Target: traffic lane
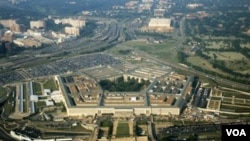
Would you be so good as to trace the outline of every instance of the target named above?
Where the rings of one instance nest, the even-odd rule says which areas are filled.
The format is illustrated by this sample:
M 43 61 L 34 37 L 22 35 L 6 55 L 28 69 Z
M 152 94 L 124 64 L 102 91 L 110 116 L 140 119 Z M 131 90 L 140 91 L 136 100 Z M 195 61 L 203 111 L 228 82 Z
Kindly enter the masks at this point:
M 0 139 L 6 141 L 17 141 L 15 139 L 11 138 L 9 134 L 1 127 L 3 126 L 1 123 L 0 128 Z

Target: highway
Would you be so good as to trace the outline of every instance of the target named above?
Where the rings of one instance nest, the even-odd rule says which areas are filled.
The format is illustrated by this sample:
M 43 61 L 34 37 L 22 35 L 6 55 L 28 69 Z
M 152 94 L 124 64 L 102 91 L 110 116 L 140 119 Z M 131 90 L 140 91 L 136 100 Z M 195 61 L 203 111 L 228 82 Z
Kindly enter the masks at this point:
M 58 45 L 53 45 L 50 47 L 43 48 L 36 50 L 28 50 L 19 55 L 21 59 L 12 59 L 13 66 L 16 66 L 17 63 L 21 67 L 27 63 L 36 62 L 40 59 L 44 58 L 48 60 L 47 64 L 51 62 L 60 60 L 62 56 L 64 60 L 71 56 L 75 56 L 85 52 L 92 51 L 102 48 L 106 46 L 118 44 L 121 42 L 118 40 L 124 31 L 122 29 L 124 24 L 127 29 L 127 33 L 133 38 L 137 38 L 134 32 L 136 28 L 138 28 L 139 24 L 135 22 L 134 24 L 130 19 L 128 22 L 122 24 L 117 21 L 113 19 L 107 19 L 103 18 L 102 20 L 104 24 L 97 27 L 94 37 L 86 37 L 75 40 Z M 239 88 L 249 90 L 250 86 L 220 78 L 189 68 L 184 67 L 179 65 L 163 61 L 146 53 L 142 51 L 136 50 L 141 56 L 150 60 L 153 60 L 162 64 L 163 65 L 171 66 L 171 67 L 189 72 L 194 74 L 198 74 L 202 76 L 210 78 L 220 83 L 225 84 L 234 88 Z M 176 45 L 177 49 L 181 46 L 181 41 L 178 40 L 184 40 L 185 32 L 185 15 L 179 20 L 180 26 L 179 31 L 176 31 L 175 35 L 173 35 L 177 37 Z M 38 57 L 33 57 L 40 54 L 44 54 L 44 56 Z M 52 59 L 47 59 L 47 57 L 55 57 Z M 68 52 L 63 57 L 62 53 Z M 178 38 L 178 32 L 180 36 Z M 22 57 L 25 55 L 26 53 L 26 57 Z
M 102 19 L 104 24 L 97 27 L 94 31 L 94 35 L 90 37 L 81 37 L 78 39 L 60 44 L 54 44 L 45 48 L 42 48 L 34 50 L 26 50 L 21 53 L 15 57 L 8 59 L 8 65 L 4 71 L 0 71 L 0 75 L 1 75 L 7 79 L 1 82 L 2 84 L 11 83 L 18 81 L 34 79 L 27 71 L 28 69 L 33 67 L 51 63 L 62 60 L 65 60 L 71 57 L 91 53 L 96 52 L 100 52 L 113 46 L 120 43 L 122 38 L 119 37 L 124 34 L 122 34 L 122 28 L 116 20 L 112 19 Z M 7 76 L 11 73 L 11 79 Z M 5 60 L 0 58 L 0 61 L 7 61 Z
M 0 127 L 0 139 L 4 141 L 16 141 L 14 139 L 10 137 L 10 136 L 3 128 L 3 124 L 1 124 Z
M 4 121 L 6 120 L 3 115 L 4 113 L 4 108 L 2 107 L 3 105 L 3 103 L 0 103 L 0 109 L 1 107 L 0 113 L 1 111 L 0 122 L 0 140 L 7 141 L 16 141 L 12 138 L 11 137 L 7 131 L 6 133 L 5 126 L 6 122 Z

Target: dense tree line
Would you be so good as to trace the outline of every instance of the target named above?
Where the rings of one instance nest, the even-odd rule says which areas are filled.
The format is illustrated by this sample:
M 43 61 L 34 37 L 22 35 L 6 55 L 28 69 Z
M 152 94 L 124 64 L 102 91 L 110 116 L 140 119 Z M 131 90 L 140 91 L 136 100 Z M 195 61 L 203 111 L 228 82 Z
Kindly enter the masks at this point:
M 190 19 L 192 20 L 187 20 L 186 25 L 186 34 L 189 35 L 193 35 L 197 34 L 201 35 L 220 36 L 227 37 L 232 36 L 245 39 L 249 41 L 249 36 L 243 32 L 246 32 L 250 27 L 250 23 L 247 21 L 250 21 L 250 12 L 226 12 L 222 13 L 218 12 L 219 13 L 214 13 L 213 16 L 200 19 L 201 18 Z M 194 28 L 192 27 L 197 27 L 198 28 Z
M 226 66 L 224 61 L 216 60 L 216 57 L 214 57 L 214 60 L 211 60 L 211 57 L 202 53 L 200 49 L 199 51 L 196 52 L 198 56 L 199 56 L 209 61 L 213 66 L 213 68 L 216 68 L 222 70 L 222 71 L 232 75 L 236 77 L 247 78 L 249 77 L 249 74 L 244 74 L 236 72 L 235 71 L 231 69 Z M 198 68 L 199 70 L 202 68 Z
M 176 3 L 174 7 L 174 8 L 169 9 L 169 12 L 167 13 L 190 13 L 200 11 L 204 11 L 204 9 L 207 11 L 212 11 L 210 12 L 216 11 L 220 11 L 225 12 L 229 11 L 248 10 L 248 8 L 249 7 L 245 6 L 249 4 L 249 0 L 212 0 L 175 0 L 174 2 Z M 192 9 L 187 8 L 187 4 L 191 4 L 189 3 L 194 3 L 203 4 L 203 7 L 200 7 Z
M 226 76 L 219 73 L 217 73 L 213 71 L 207 70 L 209 69 L 204 69 L 198 66 L 192 65 L 191 63 L 187 63 L 187 65 L 192 67 L 194 69 L 198 71 L 204 72 L 204 73 L 208 74 L 221 78 L 226 79 L 232 81 L 238 82 L 244 84 L 250 84 L 250 80 L 248 80 L 248 79 L 250 75 L 248 74 L 246 74 L 244 75 L 245 79 L 240 76 L 241 75 L 237 75 L 233 77 L 232 77 L 228 75 Z
M 97 26 L 96 22 L 94 21 L 88 21 L 87 20 L 86 25 L 83 29 L 81 29 L 80 33 L 80 37 L 92 36 L 90 35 L 92 35 L 94 30 Z
M 0 29 L 4 29 L 4 27 L 1 23 L 0 25 Z
M 249 74 L 248 73 L 246 74 L 239 73 L 231 69 L 226 66 L 224 61 L 217 60 L 215 59 L 216 60 L 211 60 L 207 55 L 200 53 L 202 51 L 198 51 L 198 54 L 197 55 L 205 59 L 209 59 L 208 60 L 213 66 L 213 68 L 216 68 L 222 70 L 222 71 L 232 75 L 232 76 L 236 77 L 245 78 L 249 78 Z M 212 71 L 209 71 L 196 66 L 194 66 L 192 67 L 198 70 L 200 70 L 207 73 L 213 74 Z M 223 76 L 218 74 L 217 74 L 219 76 Z
M 48 20 L 46 20 L 46 30 L 49 30 L 57 32 L 59 31 L 63 31 L 64 29 L 64 27 L 68 26 L 66 27 L 71 27 L 71 25 L 69 24 L 63 24 L 61 23 L 57 24 L 53 21 L 55 20 L 50 19 Z
M 132 51 L 127 49 L 125 50 L 121 50 L 117 51 L 121 54 L 124 55 L 130 54 L 129 53 Z
M 202 45 L 201 45 L 199 50 L 197 50 L 195 54 L 209 61 L 213 66 L 213 67 L 221 70 L 233 76 L 233 78 L 229 78 L 239 82 L 243 80 L 245 81 L 245 78 L 249 78 L 249 74 L 243 74 L 236 71 L 226 66 L 225 61 L 216 60 L 218 59 L 215 53 L 213 59 L 208 55 L 204 54 L 203 52 L 215 51 L 222 52 L 238 52 L 244 55 L 245 57 L 250 58 L 250 49 L 246 47 L 242 47 L 242 44 L 250 43 L 250 36 L 244 33 L 250 28 L 250 23 L 247 21 L 250 21 L 250 12 L 236 12 L 228 11 L 226 12 L 219 12 L 210 17 L 208 17 L 201 19 L 197 18 L 189 20 L 188 19 L 185 25 L 186 27 L 186 35 L 197 38 L 197 34 L 200 35 L 218 36 L 225 37 L 233 36 L 237 38 L 233 40 L 223 40 L 231 47 L 217 48 L 206 48 L 206 44 L 201 40 Z M 211 74 L 212 72 L 208 71 L 196 66 L 194 66 L 195 69 L 203 71 Z M 243 59 L 238 62 L 244 61 Z M 220 76 L 223 77 L 225 76 Z
M 242 41 L 240 40 L 233 40 L 231 41 L 232 47 L 230 48 L 206 48 L 203 50 L 207 52 L 211 51 L 226 52 L 238 52 L 242 54 L 246 57 L 250 59 L 250 49 L 246 47 L 241 47 L 241 45 Z M 197 51 L 197 54 L 202 57 L 205 58 L 206 58 L 204 54 L 203 55 L 202 51 Z M 207 59 L 209 59 L 208 57 Z
M 233 76 L 226 76 L 207 69 L 204 69 L 198 66 L 196 66 L 186 61 L 187 57 L 188 57 L 185 53 L 179 52 L 178 53 L 178 61 L 187 65 L 191 67 L 196 70 L 201 71 L 208 74 L 222 78 L 237 82 L 245 84 L 250 84 L 250 80 L 249 82 L 247 79 L 250 78 L 250 74 L 248 73 L 244 74 L 236 72 L 233 70 L 227 67 L 226 66 L 224 61 L 220 61 L 215 59 L 216 60 L 212 60 L 210 56 L 203 54 L 201 50 L 196 51 L 197 55 L 209 61 L 213 66 L 213 68 L 216 68 Z M 247 50 L 249 50 L 248 48 Z M 246 53 L 248 53 L 247 51 Z
M 42 14 L 35 10 L 32 9 L 34 8 L 22 8 L 16 7 L 5 5 L 0 5 L 0 9 L 1 9 L 0 15 L 1 19 L 11 19 L 9 18 L 16 19 L 20 19 L 29 17 L 30 18 L 35 17 L 33 18 L 37 17 L 35 18 L 42 18 L 46 16 Z
M 178 62 L 183 63 L 187 63 L 187 60 L 186 60 L 188 56 L 187 55 L 187 54 L 181 51 L 179 51 L 178 50 L 177 55 Z
M 10 50 L 7 49 L 5 45 L 7 43 L 5 42 L 0 42 L 0 57 L 4 57 L 17 54 L 24 50 L 24 49 L 19 47 L 13 43 L 9 43 L 10 45 Z
M 78 14 L 82 11 L 101 11 L 108 10 L 112 9 L 112 6 L 115 5 L 125 5 L 123 4 L 129 0 L 85 0 L 84 1 L 80 0 L 69 1 L 67 0 L 31 0 L 28 2 L 18 5 L 23 8 L 28 8 L 33 9 L 47 15 L 59 15 L 66 16 Z

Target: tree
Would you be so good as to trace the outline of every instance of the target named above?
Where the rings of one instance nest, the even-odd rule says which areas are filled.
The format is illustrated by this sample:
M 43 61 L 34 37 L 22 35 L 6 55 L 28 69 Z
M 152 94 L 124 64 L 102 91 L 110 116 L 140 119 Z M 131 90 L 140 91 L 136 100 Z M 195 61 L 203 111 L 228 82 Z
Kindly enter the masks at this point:
M 195 134 L 190 135 L 188 139 L 186 140 L 189 141 L 198 141 L 198 134 L 194 133 Z
M 217 56 L 214 52 L 213 54 L 214 60 L 218 59 L 217 58 Z
M 0 25 L 0 29 L 4 29 L 4 27 L 1 23 Z

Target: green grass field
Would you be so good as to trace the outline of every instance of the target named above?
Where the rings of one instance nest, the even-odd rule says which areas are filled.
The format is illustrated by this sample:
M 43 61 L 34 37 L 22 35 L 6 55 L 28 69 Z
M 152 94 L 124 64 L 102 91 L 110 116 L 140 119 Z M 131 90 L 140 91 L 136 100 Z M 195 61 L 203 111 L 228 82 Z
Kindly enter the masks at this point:
M 28 68 L 33 67 L 38 65 L 47 64 L 51 62 L 52 61 L 46 58 L 42 58 L 44 59 L 38 59 L 35 61 L 31 61 L 27 63 L 26 62 L 23 66 L 24 68 Z
M 120 49 L 124 48 L 124 46 L 128 49 L 132 49 L 130 50 L 136 49 L 141 50 L 146 52 L 163 60 L 171 62 L 177 62 L 177 58 L 176 45 L 175 46 L 176 42 L 175 40 L 169 40 L 165 42 L 161 43 L 149 43 L 146 41 L 136 40 L 138 41 L 131 41 L 123 43 L 123 46 L 120 46 Z M 116 47 L 113 49 L 117 49 Z
M 129 126 L 127 122 L 119 122 L 117 128 L 117 129 L 116 137 L 129 137 L 130 136 L 129 133 Z
M 248 59 L 243 60 L 245 61 L 240 60 L 236 61 L 228 61 L 225 63 L 228 68 L 230 68 L 236 72 L 243 74 L 246 74 L 250 72 L 250 64 L 248 60 Z
M 243 44 L 242 42 L 241 47 L 243 47 L 250 48 L 250 43 Z
M 223 43 L 225 42 L 219 41 L 214 42 L 216 41 L 206 41 L 206 48 L 212 48 L 216 49 L 223 48 L 229 48 L 232 46 L 228 44 Z
M 32 83 L 33 85 L 33 91 L 35 95 L 42 95 L 41 85 L 38 83 L 34 82 Z
M 113 125 L 112 121 L 108 120 L 103 120 L 100 125 L 102 127 L 111 127 Z
M 46 105 L 45 101 L 39 101 L 34 103 L 36 108 L 45 107 Z
M 221 98 L 219 97 L 211 97 L 211 100 L 221 100 Z
M 212 71 L 217 72 L 217 73 L 226 75 L 227 74 L 218 69 L 214 68 L 213 68 L 212 64 L 208 61 L 198 56 L 192 56 L 187 58 L 187 62 L 191 63 L 193 66 L 198 66 L 202 68 L 203 69 Z
M 250 95 L 243 94 L 235 92 L 223 92 L 222 95 L 224 97 L 230 97 L 230 99 L 233 95 L 236 99 L 237 98 L 250 99 Z
M 4 96 L 5 96 L 6 92 L 5 88 L 1 87 L 0 88 L 0 98 Z
M 250 64 L 247 57 L 240 53 L 235 51 L 236 52 L 230 51 L 210 51 L 202 53 L 210 57 L 211 59 L 210 61 L 220 61 L 223 62 L 225 67 L 234 71 L 235 72 L 243 74 L 248 74 L 250 71 Z M 232 76 L 218 69 L 213 68 L 213 67 L 209 62 L 209 61 L 201 58 L 202 57 L 195 56 L 192 56 L 188 57 L 187 61 L 195 66 L 198 66 L 204 69 L 211 71 L 216 72 L 225 76 Z M 216 41 L 212 41 L 206 40 L 206 48 L 212 48 L 216 49 L 223 48 L 232 48 L 231 41 L 235 38 L 229 39 L 224 39 L 225 41 L 222 39 L 216 39 Z M 247 47 L 250 45 L 248 44 L 242 44 L 241 47 Z
M 223 104 L 222 102 L 221 107 L 221 109 L 227 109 L 231 111 L 231 110 L 237 113 L 248 112 L 250 113 L 250 107 L 248 106 L 237 105 L 229 104 Z
M 50 79 L 46 81 L 43 85 L 44 89 L 58 90 L 58 88 L 56 84 L 54 79 L 52 78 L 50 78 Z
M 214 53 L 217 57 L 215 58 L 218 60 L 229 61 L 238 60 L 242 60 L 247 59 L 245 56 L 240 53 L 234 52 L 211 52 L 207 53 L 203 53 L 209 56 L 213 59 L 214 59 Z
M 15 111 L 15 108 L 11 106 L 13 105 L 10 103 L 5 103 L 7 104 L 3 104 L 5 105 L 3 106 L 5 110 L 5 114 L 8 115 L 9 115 Z

